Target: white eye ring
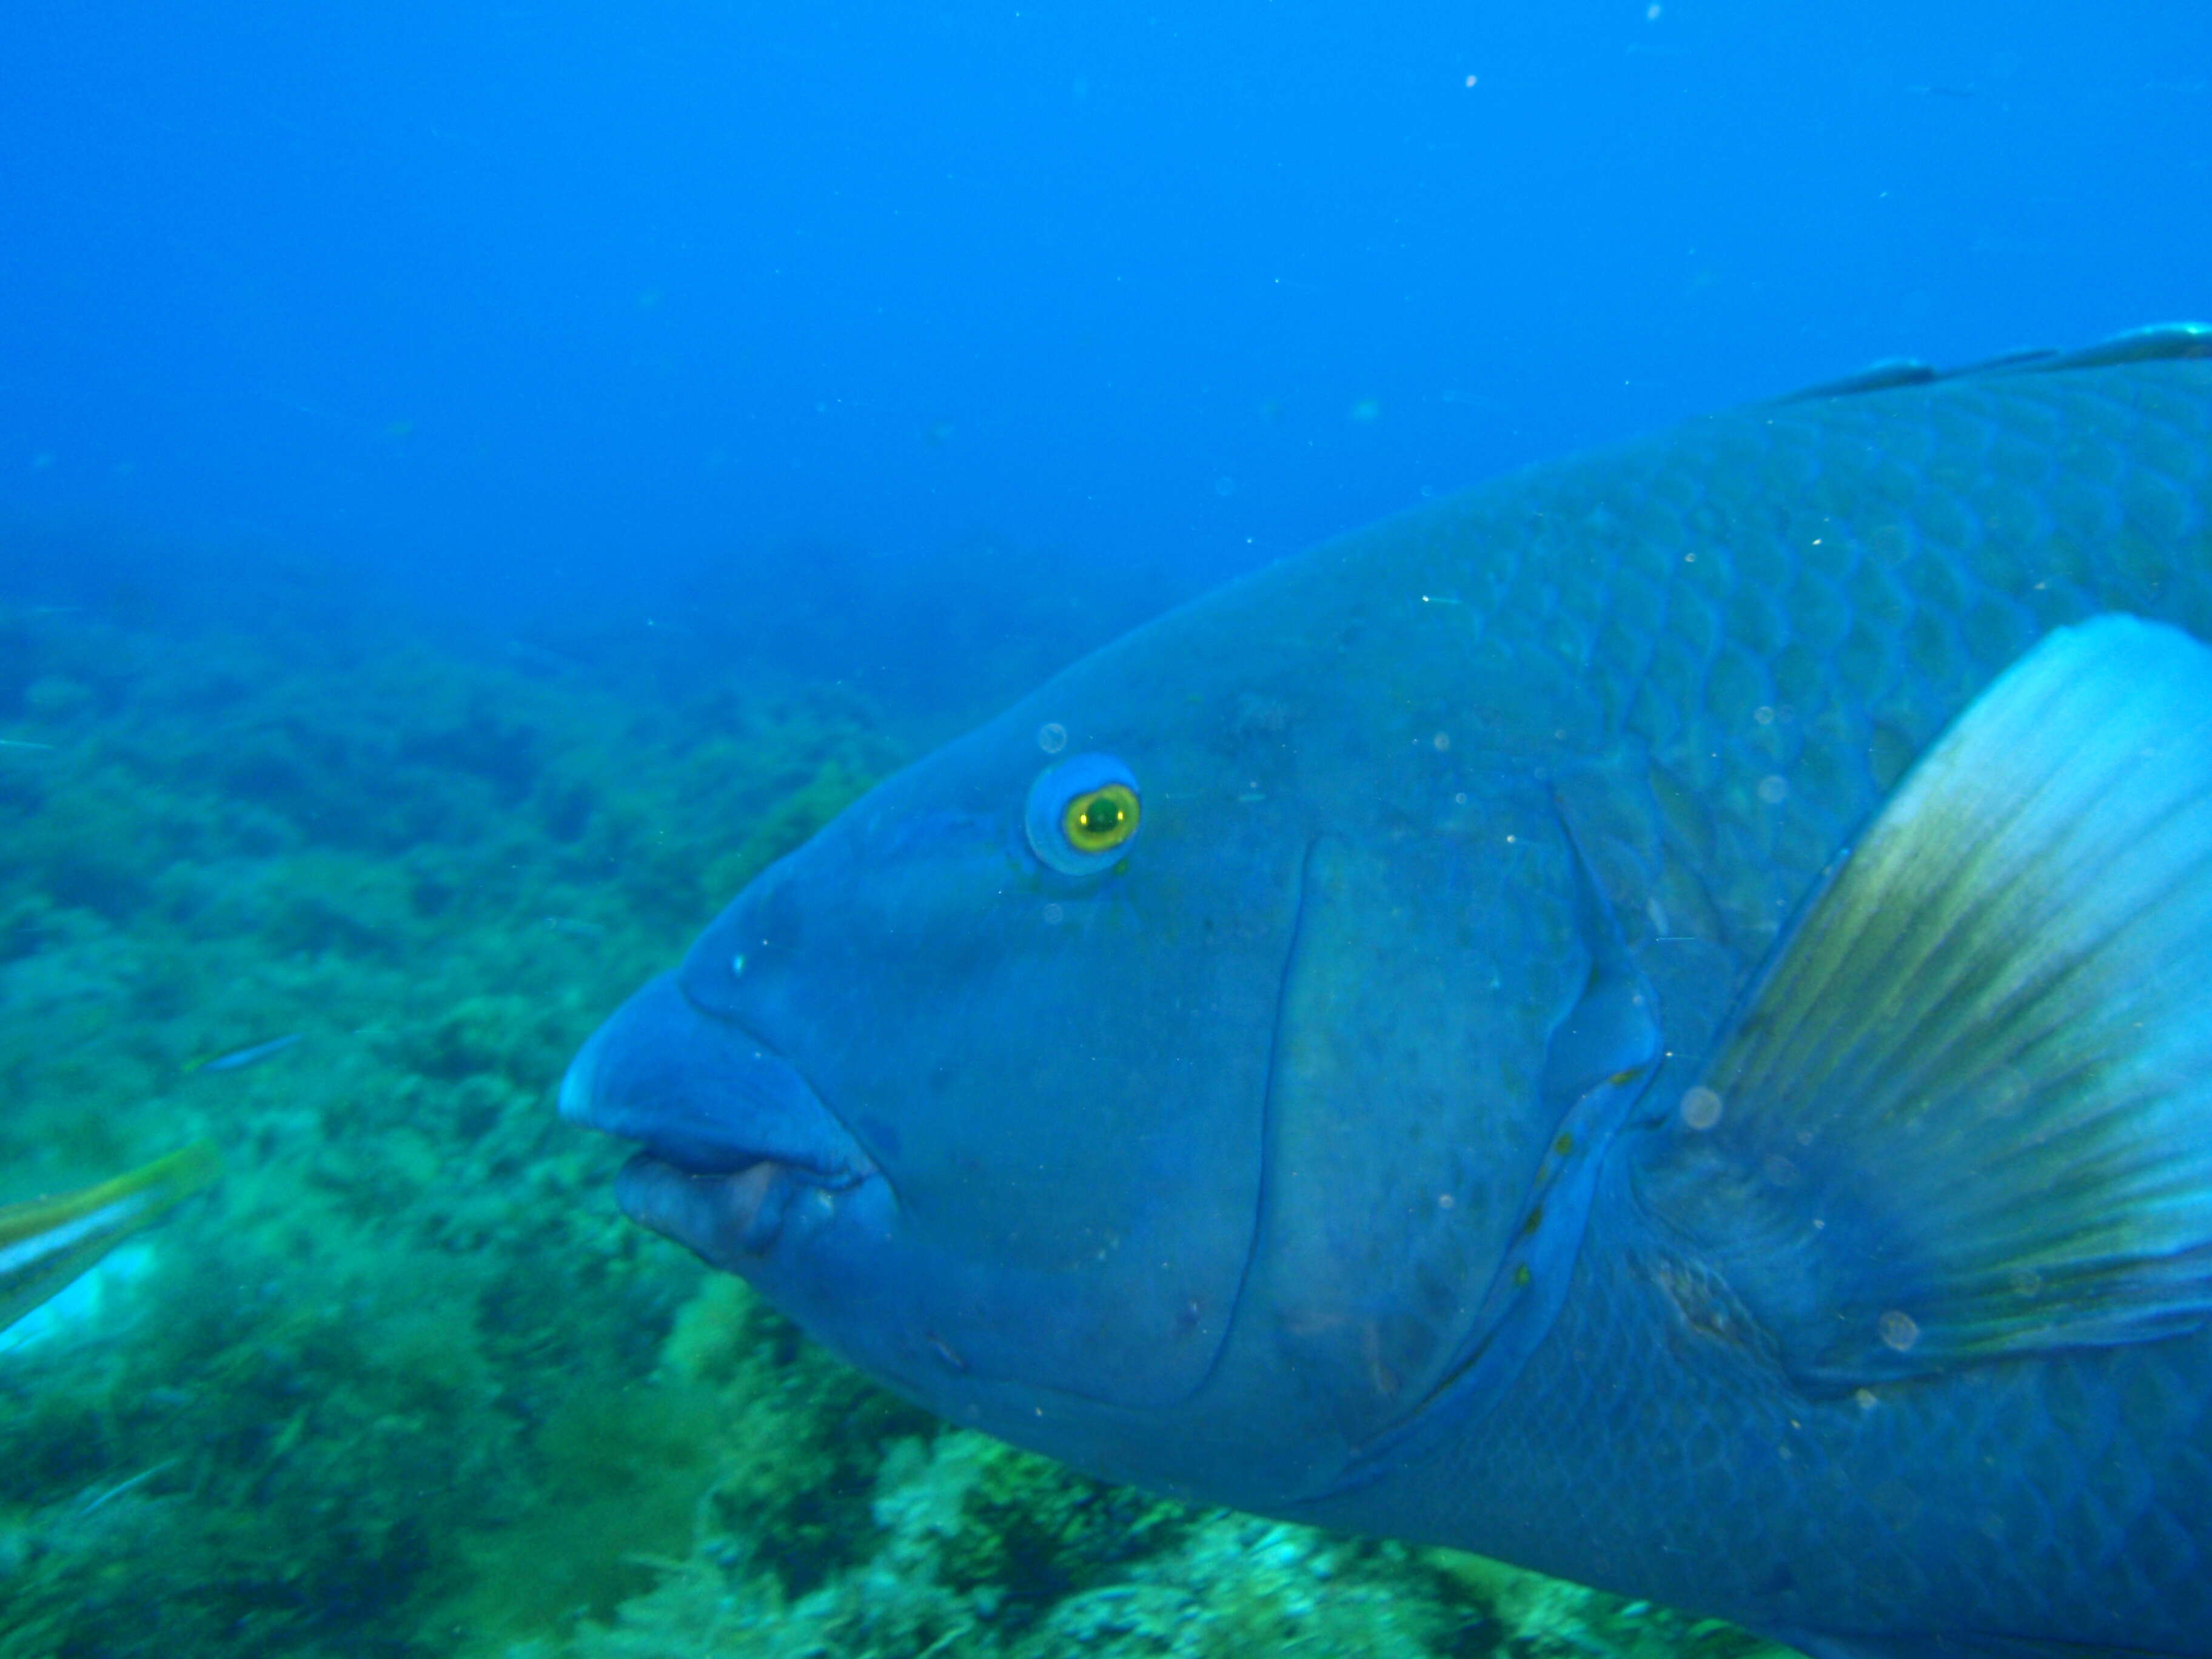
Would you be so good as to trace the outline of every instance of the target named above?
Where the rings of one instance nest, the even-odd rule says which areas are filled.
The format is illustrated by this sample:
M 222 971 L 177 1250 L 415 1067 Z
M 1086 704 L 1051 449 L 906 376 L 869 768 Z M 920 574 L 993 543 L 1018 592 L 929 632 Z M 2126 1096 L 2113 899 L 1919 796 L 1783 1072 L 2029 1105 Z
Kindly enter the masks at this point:
M 1085 852 L 1068 842 L 1063 817 L 1071 800 L 1117 784 L 1136 797 L 1140 794 L 1133 772 L 1115 757 L 1101 753 L 1085 753 L 1066 757 L 1048 767 L 1037 775 L 1030 790 L 1024 814 L 1024 829 L 1030 847 L 1042 862 L 1064 875 L 1080 876 L 1099 872 L 1121 861 L 1135 839 L 1133 835 L 1104 852 Z

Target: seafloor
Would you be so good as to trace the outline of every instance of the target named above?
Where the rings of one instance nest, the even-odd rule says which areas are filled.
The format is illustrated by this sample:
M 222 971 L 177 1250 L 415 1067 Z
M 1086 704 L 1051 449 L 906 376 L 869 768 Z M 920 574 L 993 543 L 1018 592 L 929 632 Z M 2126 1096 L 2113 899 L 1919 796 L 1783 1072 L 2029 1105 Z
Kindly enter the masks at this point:
M 567 1056 L 595 1022 L 769 860 L 796 844 L 930 732 L 896 675 L 860 690 L 702 648 L 656 663 L 454 641 L 343 608 L 14 607 L 0 623 L 0 1202 L 102 1179 L 201 1136 L 222 1148 L 226 1176 L 158 1231 L 91 1310 L 0 1353 L 0 1659 L 137 1655 L 920 1656 L 1743 1655 L 1767 1650 L 1738 1632 L 1449 1553 L 1333 1537 L 1104 1486 L 916 1413 L 824 1356 L 743 1287 L 617 1218 L 608 1192 L 619 1148 L 559 1123 L 550 1097 Z M 208 1060 L 292 1033 L 300 1039 L 258 1066 L 210 1070 Z

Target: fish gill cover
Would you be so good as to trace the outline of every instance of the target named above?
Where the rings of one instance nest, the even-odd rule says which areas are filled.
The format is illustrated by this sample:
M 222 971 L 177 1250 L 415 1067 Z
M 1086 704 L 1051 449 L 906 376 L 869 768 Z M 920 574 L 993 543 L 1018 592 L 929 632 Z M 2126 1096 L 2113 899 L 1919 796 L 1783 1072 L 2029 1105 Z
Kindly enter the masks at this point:
M 1746 1655 L 1749 1637 L 1464 1557 L 1334 1537 L 1113 1489 L 922 1417 L 835 1363 L 740 1286 L 618 1219 L 605 1195 L 618 1154 L 552 1118 L 560 1070 L 587 1031 L 750 878 L 892 769 L 1124 627 L 1229 574 L 1500 468 L 1910 353 L 1957 362 L 2209 308 L 2212 12 L 2150 0 L 2082 9 L 1631 0 L 1541 8 L 902 4 L 146 9 L 25 0 L 0 34 L 0 1204 L 97 1183 L 205 1137 L 224 1175 L 0 1356 L 0 1659 L 161 1654 L 1042 1656 L 1046 1654 Z

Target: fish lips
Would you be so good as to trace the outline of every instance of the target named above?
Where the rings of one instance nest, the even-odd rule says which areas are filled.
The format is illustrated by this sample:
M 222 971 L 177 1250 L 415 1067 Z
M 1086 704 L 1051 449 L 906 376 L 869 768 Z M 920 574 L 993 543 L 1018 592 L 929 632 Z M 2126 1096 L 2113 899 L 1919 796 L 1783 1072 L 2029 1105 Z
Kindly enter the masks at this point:
M 617 1203 L 631 1219 L 690 1249 L 714 1266 L 735 1268 L 768 1251 L 780 1236 L 794 1198 L 805 1191 L 826 1195 L 849 1189 L 878 1173 L 872 1162 L 795 1067 L 764 1042 L 728 1019 L 703 1012 L 684 996 L 674 975 L 662 975 L 640 989 L 590 1038 L 571 1063 L 562 1083 L 559 1108 L 562 1118 L 636 1143 L 642 1148 L 617 1177 Z

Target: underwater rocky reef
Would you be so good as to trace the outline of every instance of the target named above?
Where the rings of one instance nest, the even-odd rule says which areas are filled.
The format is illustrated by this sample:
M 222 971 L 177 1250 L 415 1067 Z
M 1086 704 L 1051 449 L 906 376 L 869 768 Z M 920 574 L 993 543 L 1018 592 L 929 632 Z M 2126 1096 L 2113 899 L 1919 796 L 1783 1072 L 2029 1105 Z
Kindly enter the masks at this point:
M 104 1273 L 100 1296 L 0 1352 L 0 1659 L 193 1654 L 1033 1659 L 1047 1655 L 1701 1656 L 1779 1652 L 1735 1632 L 1448 1553 L 1331 1536 L 1107 1486 L 921 1415 L 828 1358 L 747 1290 L 617 1218 L 608 1189 L 621 1149 L 558 1123 L 550 1097 L 573 1047 L 738 887 L 896 763 L 929 723 L 871 701 L 879 691 L 762 670 L 622 672 L 602 657 L 433 637 L 380 613 L 353 622 L 15 605 L 0 617 L 0 1202 L 100 1180 L 202 1137 L 220 1149 L 223 1179 Z M 290 1037 L 251 1065 L 223 1059 Z

